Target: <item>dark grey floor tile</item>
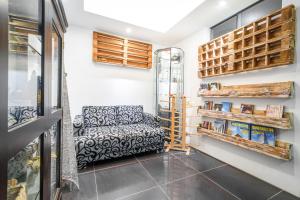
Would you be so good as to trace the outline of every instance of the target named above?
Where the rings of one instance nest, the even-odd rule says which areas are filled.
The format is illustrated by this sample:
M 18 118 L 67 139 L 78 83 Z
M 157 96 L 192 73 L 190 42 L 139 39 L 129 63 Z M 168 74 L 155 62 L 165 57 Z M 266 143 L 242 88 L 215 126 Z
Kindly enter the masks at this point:
M 93 163 L 91 163 L 87 166 L 85 166 L 87 167 L 83 169 L 79 169 L 78 172 L 79 173 L 87 173 L 95 171 L 94 170 L 94 168 Z
M 169 197 L 173 200 L 237 200 L 237 198 L 236 198 L 227 192 L 222 189 L 218 186 L 206 178 L 198 174 L 198 175 L 193 176 L 173 182 L 169 184 L 163 186 L 163 188 L 166 192 Z
M 142 153 L 135 155 L 138 160 L 140 161 L 149 160 L 154 158 L 158 158 L 165 155 L 169 155 L 170 154 L 166 152 L 158 153 L 154 151 L 150 152 Z
M 197 152 L 189 156 L 187 156 L 180 154 L 174 156 L 180 159 L 187 165 L 201 172 L 202 171 L 208 170 L 210 169 L 224 165 L 225 163 L 222 162 L 201 152 Z
M 95 177 L 94 173 L 87 173 L 85 174 L 79 174 L 79 180 L 80 190 L 78 191 L 71 192 L 62 194 L 62 199 L 65 200 L 96 200 L 97 198 L 97 194 L 95 181 Z
M 270 199 L 271 200 L 300 200 L 300 198 L 298 198 L 288 193 L 283 191 L 284 192 L 282 192 L 279 194 Z
M 123 166 L 128 164 L 137 163 L 137 161 L 135 157 L 133 156 L 130 156 L 126 157 L 122 157 L 120 158 L 107 160 L 95 162 L 94 164 L 94 168 L 97 172 L 97 170 L 101 170 L 109 168 L 118 167 Z
M 220 168 L 219 168 L 203 173 L 208 177 L 228 190 L 240 198 L 244 200 L 265 200 L 280 191 L 279 189 L 250 175 L 243 172 L 230 166 L 225 166 Z
M 167 196 L 162 192 L 160 188 L 157 187 L 150 189 L 140 193 L 136 194 L 133 195 L 123 199 L 122 197 L 122 200 L 168 200 Z
M 142 164 L 156 181 L 160 184 L 165 184 L 178 179 L 198 173 L 198 172 L 186 166 L 178 159 L 171 155 L 167 155 L 159 158 L 143 161 L 141 162 Z
M 144 190 L 148 189 L 156 185 L 154 182 L 141 165 L 137 163 L 133 164 L 130 164 L 119 167 L 112 168 L 104 170 L 96 171 L 96 176 L 99 198 L 102 199 L 109 200 L 119 198 Z
M 179 154 L 189 156 L 185 154 L 187 153 L 185 151 L 171 150 L 170 149 L 169 153 L 174 154 Z M 199 151 L 193 148 L 191 148 L 190 151 L 190 155 L 194 154 L 198 152 Z

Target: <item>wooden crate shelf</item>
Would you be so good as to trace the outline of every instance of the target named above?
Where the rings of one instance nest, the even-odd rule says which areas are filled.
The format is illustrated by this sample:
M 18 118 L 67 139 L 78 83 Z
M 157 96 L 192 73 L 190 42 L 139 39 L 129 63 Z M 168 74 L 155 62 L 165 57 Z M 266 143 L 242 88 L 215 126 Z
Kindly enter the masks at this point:
M 93 34 L 93 60 L 96 62 L 100 62 L 119 65 L 126 66 L 130 66 L 139 68 L 148 69 L 152 68 L 152 45 L 145 43 L 124 38 L 103 33 L 95 32 Z
M 235 145 L 240 147 L 246 149 L 275 158 L 288 161 L 292 159 L 292 144 L 287 143 L 279 140 L 277 140 L 275 146 L 265 145 L 267 144 L 262 144 L 249 140 L 233 136 L 227 134 L 223 134 L 217 133 L 211 130 L 199 127 L 197 132 L 201 135 L 204 135 L 215 139 Z
M 199 70 L 197 75 L 201 78 L 212 77 L 217 76 L 257 70 L 276 67 L 282 65 L 292 64 L 294 61 L 295 33 L 295 7 L 291 5 L 275 12 L 252 23 L 215 39 L 199 47 L 198 52 Z
M 293 96 L 294 94 L 294 82 L 288 82 L 271 83 L 257 84 L 238 85 L 226 86 L 221 86 L 220 90 L 213 91 L 209 90 L 203 92 L 199 92 L 199 96 L 204 97 L 214 97 L 218 98 L 222 97 L 237 98 L 289 98 Z
M 224 112 L 212 110 L 208 110 L 200 108 L 198 109 L 198 113 L 202 116 L 208 117 L 211 118 L 222 119 L 231 121 L 235 121 L 253 124 L 270 127 L 282 129 L 286 129 L 287 130 L 292 128 L 292 114 L 290 113 L 284 113 L 284 117 L 282 118 L 272 118 L 265 116 L 265 111 L 259 110 L 255 110 L 253 115 L 249 114 L 240 113 L 240 109 L 236 109 L 234 108 L 233 107 L 232 112 Z

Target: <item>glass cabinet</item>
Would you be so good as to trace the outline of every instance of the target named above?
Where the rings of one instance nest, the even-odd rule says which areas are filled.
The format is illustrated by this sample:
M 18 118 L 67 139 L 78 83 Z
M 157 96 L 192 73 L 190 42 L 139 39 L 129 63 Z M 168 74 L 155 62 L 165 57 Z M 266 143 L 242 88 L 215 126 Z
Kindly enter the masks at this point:
M 169 48 L 165 49 L 160 49 L 155 52 L 156 72 L 156 114 L 161 117 L 166 118 L 170 118 L 170 112 L 166 112 L 166 110 L 170 110 L 170 102 L 169 96 L 171 95 L 182 96 L 184 93 L 184 53 L 182 49 L 176 48 Z M 170 123 L 166 121 L 161 121 L 161 125 L 165 127 L 169 127 Z M 180 106 L 179 104 L 175 106 Z
M 0 111 L 0 200 L 9 200 L 23 199 L 32 200 L 55 200 L 60 198 L 61 174 L 61 146 L 63 110 L 61 105 L 62 95 L 62 46 L 64 33 L 67 27 L 67 22 L 61 0 L 1 0 L 0 6 Z

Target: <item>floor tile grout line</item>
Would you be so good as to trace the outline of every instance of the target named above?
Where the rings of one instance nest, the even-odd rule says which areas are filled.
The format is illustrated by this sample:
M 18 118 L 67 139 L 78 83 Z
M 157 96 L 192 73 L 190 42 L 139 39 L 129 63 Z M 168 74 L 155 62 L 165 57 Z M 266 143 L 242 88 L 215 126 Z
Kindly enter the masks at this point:
M 165 195 L 169 200 L 171 200 L 171 199 L 168 195 L 163 189 L 161 185 L 159 184 L 158 183 L 150 173 L 142 164 L 136 157 L 135 158 L 141 167 L 145 170 L 148 175 L 154 182 L 158 187 Z
M 211 171 L 217 169 L 227 166 L 228 166 L 228 164 L 224 164 L 219 166 L 206 170 L 202 171 L 199 172 L 203 173 Z
M 137 162 L 133 162 L 132 160 L 132 162 L 121 164 L 113 166 L 100 169 L 99 169 L 96 170 L 95 168 L 95 172 L 101 171 L 109 169 L 118 168 L 116 167 L 121 167 L 132 164 L 135 164 Z
M 185 179 L 190 178 L 194 176 L 202 174 L 200 173 L 202 172 L 198 172 L 194 174 L 193 174 L 180 178 L 174 180 L 163 184 L 161 185 L 165 186 L 169 184 L 176 183 L 174 182 L 180 181 Z
M 95 183 L 96 190 L 97 200 L 99 200 L 100 196 L 99 198 L 98 187 L 96 176 L 94 164 L 93 163 L 93 167 L 94 171 L 93 170 Z
M 206 177 L 205 173 L 200 173 L 200 175 L 206 178 L 212 182 L 220 188 L 229 194 L 240 200 L 242 199 L 240 198 L 225 188 L 218 183 L 207 176 Z
M 216 167 L 202 171 L 197 170 L 197 169 L 192 166 L 189 165 L 184 162 L 183 161 L 180 157 L 174 156 L 176 160 L 177 159 L 180 160 L 184 165 L 188 167 L 193 169 L 194 170 L 199 171 L 197 172 L 203 173 L 211 171 L 215 169 L 216 169 L 227 166 L 229 165 L 226 163 Z
M 268 198 L 266 199 L 269 200 L 270 200 L 277 196 L 284 191 L 282 190 L 280 190 L 280 191 L 276 193 Z
M 156 185 L 154 186 L 141 191 L 137 192 L 127 195 L 117 198 L 116 200 L 121 200 L 135 195 L 140 194 L 147 191 L 157 188 L 158 188 Z

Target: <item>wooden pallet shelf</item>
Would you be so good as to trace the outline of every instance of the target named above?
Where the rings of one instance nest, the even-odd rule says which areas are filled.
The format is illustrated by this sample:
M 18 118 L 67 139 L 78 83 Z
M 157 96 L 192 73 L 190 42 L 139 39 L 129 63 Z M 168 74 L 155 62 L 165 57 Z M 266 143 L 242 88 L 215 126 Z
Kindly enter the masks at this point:
M 238 113 L 238 109 L 232 109 L 232 112 L 224 112 L 212 110 L 207 110 L 199 108 L 198 113 L 203 116 L 211 118 L 222 119 L 231 121 L 235 121 L 253 124 L 270 127 L 282 129 L 291 129 L 292 127 L 292 114 L 290 113 L 284 113 L 284 117 L 282 118 L 273 118 L 267 117 L 264 115 L 265 111 L 262 111 L 256 110 L 254 114 L 252 115 L 250 114 Z
M 209 90 L 201 92 L 199 90 L 199 96 L 204 97 L 214 97 L 219 98 L 223 97 L 236 98 L 289 98 L 293 96 L 294 92 L 294 82 L 288 82 L 271 83 L 257 84 L 239 85 L 225 86 L 221 86 L 220 90 L 213 91 Z
M 257 152 L 277 159 L 285 160 L 287 161 L 292 159 L 292 154 L 291 156 L 292 148 L 292 144 L 277 140 L 275 146 L 265 145 L 267 144 L 262 144 L 249 140 L 225 134 L 222 134 L 214 132 L 214 131 L 202 128 L 198 128 L 198 133 L 202 135 L 205 135 L 212 138 L 225 142 L 238 146 L 242 148 Z
M 152 68 L 152 45 L 145 43 L 124 38 L 116 36 L 110 35 L 104 33 L 94 32 L 93 35 L 93 60 L 96 62 L 100 62 L 119 65 L 126 66 L 130 66 L 139 68 L 148 69 Z
M 275 12 L 252 23 L 215 39 L 199 47 L 198 52 L 199 68 L 198 75 L 200 78 L 204 78 L 250 71 L 276 67 L 282 65 L 292 64 L 294 62 L 295 32 L 295 7 L 291 5 Z

